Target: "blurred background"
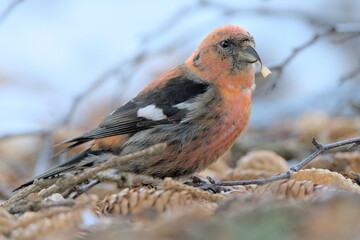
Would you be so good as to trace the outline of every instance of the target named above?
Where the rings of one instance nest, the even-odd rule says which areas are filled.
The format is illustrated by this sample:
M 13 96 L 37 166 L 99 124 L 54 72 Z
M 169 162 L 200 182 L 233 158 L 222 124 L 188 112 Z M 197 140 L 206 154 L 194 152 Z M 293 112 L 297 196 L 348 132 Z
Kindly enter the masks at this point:
M 0 170 L 7 175 L 0 189 L 5 189 L 2 194 L 6 196 L 13 185 L 46 169 L 64 159 L 49 161 L 54 143 L 79 134 L 96 126 L 101 119 L 134 95 L 157 76 L 184 61 L 207 34 L 219 26 L 230 24 L 242 26 L 254 36 L 257 50 L 263 61 L 274 73 L 265 80 L 259 75 L 257 79 L 257 87 L 253 102 L 253 112 L 247 134 L 256 137 L 242 138 L 245 143 L 239 144 L 234 151 L 237 156 L 260 144 L 266 138 L 284 144 L 280 147 L 265 147 L 281 153 L 288 160 L 300 159 L 304 154 L 292 153 L 295 147 L 285 140 L 294 135 L 310 144 L 312 136 L 324 137 L 320 140 L 328 141 L 358 135 L 360 127 L 358 119 L 360 109 L 360 2 L 356 0 L 287 1 L 283 0 L 243 1 L 187 0 L 167 1 L 163 0 L 113 1 L 80 0 L 76 1 L 64 0 L 60 1 L 30 0 L 1 0 L 0 6 Z M 341 128 L 342 132 L 330 132 L 334 129 Z M 339 119 L 334 123 L 328 119 Z
M 12 190 L 30 178 L 70 158 L 84 149 L 86 145 L 78 147 L 60 156 L 52 157 L 60 148 L 53 145 L 96 127 L 103 118 L 130 98 L 156 77 L 183 62 L 209 32 L 223 25 L 230 24 L 241 26 L 254 36 L 257 50 L 263 62 L 274 73 L 265 79 L 257 73 L 257 86 L 253 99 L 253 110 L 249 126 L 229 151 L 200 175 L 212 177 L 217 180 L 246 180 L 273 176 L 284 172 L 313 152 L 312 136 L 324 144 L 360 136 L 360 0 L 323 0 L 301 1 L 271 0 L 145 0 L 129 1 L 85 0 L 0 0 L 0 204 L 14 194 Z M 0 235 L 14 239 L 55 239 L 89 238 L 94 239 L 117 239 L 122 235 L 127 239 L 228 239 L 259 239 L 359 239 L 360 213 L 359 187 L 360 181 L 360 146 L 347 146 L 322 155 L 306 166 L 297 174 L 298 178 L 275 182 L 257 187 L 253 185 L 235 187 L 226 201 L 211 202 L 200 198 L 182 208 L 168 208 L 172 201 L 179 200 L 184 191 L 163 192 L 163 181 L 148 191 L 149 206 L 142 202 L 145 191 L 131 174 L 120 173 L 115 181 L 104 181 L 80 196 L 72 207 L 40 209 L 36 212 L 36 203 L 46 203 L 50 200 L 36 202 L 36 192 L 23 201 L 25 214 L 10 215 L 7 209 L 0 207 Z M 76 189 L 67 189 L 58 199 L 72 200 L 69 194 Z M 166 209 L 163 215 L 153 209 Z M 97 215 L 101 204 L 104 211 Z M 167 210 L 179 210 L 180 215 Z

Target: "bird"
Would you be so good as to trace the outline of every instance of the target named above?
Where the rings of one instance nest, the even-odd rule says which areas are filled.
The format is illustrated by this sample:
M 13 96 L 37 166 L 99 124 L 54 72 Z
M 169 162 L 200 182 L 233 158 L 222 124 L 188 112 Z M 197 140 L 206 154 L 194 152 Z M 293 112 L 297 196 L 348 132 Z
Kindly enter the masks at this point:
M 241 27 L 233 25 L 226 25 L 216 29 L 206 36 L 197 48 L 183 63 L 163 74 L 148 85 L 133 98 L 104 118 L 97 127 L 79 136 L 66 140 L 61 144 L 72 144 L 63 150 L 65 151 L 92 140 L 91 146 L 68 161 L 34 178 L 18 187 L 14 191 L 33 184 L 34 180 L 56 177 L 66 172 L 93 167 L 107 160 L 111 156 L 121 156 L 140 151 L 160 143 L 166 143 L 166 149 L 160 154 L 152 156 L 145 156 L 123 162 L 118 168 L 119 171 L 151 176 L 155 178 L 163 178 L 167 177 L 178 178 L 189 176 L 202 170 L 215 161 L 229 149 L 247 125 L 251 112 L 251 103 L 252 93 L 255 88 L 255 74 L 257 61 L 262 66 L 261 60 L 255 49 L 254 38 L 245 30 Z

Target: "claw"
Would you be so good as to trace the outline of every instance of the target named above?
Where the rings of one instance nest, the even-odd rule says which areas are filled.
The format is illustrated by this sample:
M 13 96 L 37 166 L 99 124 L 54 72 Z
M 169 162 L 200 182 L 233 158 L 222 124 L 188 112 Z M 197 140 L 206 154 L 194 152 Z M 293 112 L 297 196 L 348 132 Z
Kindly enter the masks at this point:
M 192 176 L 191 175 L 190 180 L 185 181 L 184 184 L 195 187 L 201 189 L 205 191 L 209 191 L 213 193 L 218 193 L 231 191 L 232 189 L 222 186 L 218 185 L 218 182 L 212 178 L 208 176 L 207 175 L 206 179 L 199 176 Z

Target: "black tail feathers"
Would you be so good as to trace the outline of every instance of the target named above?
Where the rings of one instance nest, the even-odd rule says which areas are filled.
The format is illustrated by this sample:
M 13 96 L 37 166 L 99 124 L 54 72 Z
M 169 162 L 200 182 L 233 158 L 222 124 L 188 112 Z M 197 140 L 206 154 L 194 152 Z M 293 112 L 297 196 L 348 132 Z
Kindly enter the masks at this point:
M 53 177 L 55 177 L 62 173 L 73 170 L 79 169 L 82 167 L 78 165 L 82 165 L 83 168 L 85 166 L 81 164 L 78 164 L 83 160 L 91 155 L 95 155 L 94 152 L 89 149 L 88 149 L 66 162 L 42 174 L 35 177 L 29 181 L 14 189 L 13 192 L 14 192 L 28 186 L 33 184 L 36 179 L 47 179 Z

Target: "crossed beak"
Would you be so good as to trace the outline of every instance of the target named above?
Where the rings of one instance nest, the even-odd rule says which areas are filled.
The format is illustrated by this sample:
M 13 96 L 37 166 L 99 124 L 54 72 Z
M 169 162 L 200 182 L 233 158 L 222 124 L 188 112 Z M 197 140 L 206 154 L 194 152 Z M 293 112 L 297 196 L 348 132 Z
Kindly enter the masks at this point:
M 240 51 L 239 50 L 239 55 L 240 59 L 248 63 L 254 63 L 258 61 L 262 67 L 262 63 L 261 59 L 256 51 L 253 47 L 249 45 L 250 46 L 248 46 Z
M 252 63 L 259 62 L 260 66 L 260 71 L 263 77 L 266 78 L 272 72 L 267 67 L 262 65 L 262 62 L 259 56 L 254 48 L 250 45 L 247 46 L 247 47 L 239 51 L 239 58 L 243 61 L 248 63 Z

